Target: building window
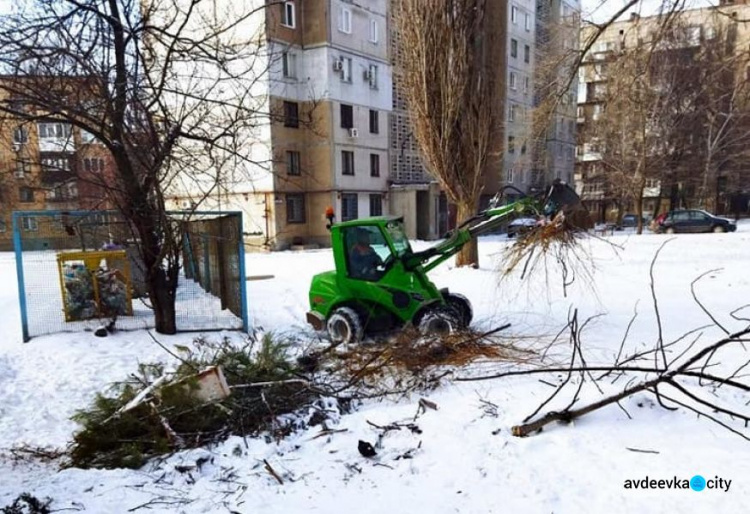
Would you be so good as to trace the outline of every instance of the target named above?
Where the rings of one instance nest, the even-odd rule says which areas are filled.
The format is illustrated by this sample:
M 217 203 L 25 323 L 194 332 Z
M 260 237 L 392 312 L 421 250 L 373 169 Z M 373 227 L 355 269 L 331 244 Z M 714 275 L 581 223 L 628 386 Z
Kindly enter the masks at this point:
M 518 9 L 516 6 L 512 6 L 511 9 L 511 21 L 513 24 L 517 24 L 518 13 Z
M 350 9 L 345 7 L 341 7 L 339 14 L 339 23 L 338 27 L 339 31 L 347 34 L 351 34 L 351 30 L 352 14 Z
M 341 195 L 341 205 L 342 221 L 349 221 L 358 218 L 358 195 L 355 193 L 345 193 Z
M 39 123 L 38 127 L 40 139 L 54 139 L 69 138 L 71 134 L 71 127 L 68 123 L 54 122 L 46 122 L 42 123 Z
M 98 141 L 94 135 L 89 132 L 85 130 L 81 129 L 80 133 L 81 137 L 81 142 L 84 144 L 93 144 L 98 142 Z
M 506 174 L 506 182 L 509 183 L 513 183 L 514 179 L 514 170 L 511 166 L 511 168 L 508 168 Z
M 284 101 L 284 127 L 299 128 L 299 112 L 298 103 L 294 102 Z
M 23 159 L 17 159 L 15 163 L 15 172 L 14 174 L 16 178 L 24 178 L 28 172 L 30 174 L 30 161 Z
M 377 20 L 371 18 L 370 23 L 370 36 L 369 38 L 370 42 L 377 44 L 379 39 L 379 35 L 378 26 Z
M 352 59 L 347 57 L 341 57 L 340 62 L 341 60 L 341 81 L 346 82 L 352 83 Z
M 287 1 L 283 3 L 282 20 L 282 25 L 283 25 L 289 28 L 295 28 L 295 5 L 293 1 Z
M 525 78 L 524 76 L 524 92 L 528 92 L 530 87 L 530 79 L 527 75 Z
M 382 201 L 382 194 L 370 194 L 369 196 L 370 212 L 370 216 L 383 216 Z
M 286 194 L 287 222 L 291 224 L 305 223 L 306 219 L 305 198 L 304 194 Z
M 19 190 L 19 201 L 22 203 L 29 203 L 34 202 L 34 194 L 32 189 L 28 187 L 20 187 Z
M 513 135 L 509 135 L 508 138 L 508 152 L 512 154 L 515 153 L 515 138 Z
M 513 91 L 517 89 L 517 73 L 512 71 L 510 72 L 509 83 L 510 87 Z
M 511 53 L 511 57 L 516 58 L 517 58 L 518 50 L 518 43 L 516 39 L 511 39 L 511 50 L 510 48 Z
M 522 145 L 521 150 L 521 154 L 525 156 L 527 149 L 525 141 Z
M 296 78 L 296 55 L 291 52 L 287 51 L 282 54 L 282 58 L 283 76 L 286 78 Z
M 87 172 L 95 172 L 104 171 L 104 160 L 99 158 L 84 158 L 83 162 L 84 166 L 84 170 Z
M 531 18 L 530 14 L 526 13 L 525 16 L 525 29 L 528 33 L 531 29 Z
M 379 134 L 379 111 L 370 109 L 369 112 L 369 129 L 370 133 L 375 134 Z
M 28 141 L 28 131 L 23 127 L 18 127 L 14 129 L 13 136 L 13 143 L 18 144 L 26 144 Z
M 370 177 L 380 177 L 380 154 L 370 154 Z
M 0 219 L 0 233 L 3 233 L 7 231 L 7 227 L 6 223 L 4 219 Z
M 342 175 L 355 175 L 354 158 L 354 151 L 341 151 L 342 163 Z
M 367 80 L 371 89 L 377 89 L 378 81 L 378 69 L 377 65 L 369 65 L 366 77 Z
M 300 152 L 296 151 L 286 151 L 286 162 L 287 174 L 293 176 L 297 176 L 301 175 L 300 156 Z
M 54 158 L 46 157 L 41 159 L 42 171 L 61 171 L 59 170 L 70 171 L 70 161 L 65 158 Z
M 515 121 L 517 114 L 517 105 L 513 104 L 510 104 L 509 107 L 508 120 L 512 122 L 513 121 Z
M 21 218 L 21 226 L 24 231 L 38 231 L 38 223 L 35 217 L 26 216 Z
M 341 104 L 340 106 L 341 128 L 350 129 L 354 127 L 353 120 L 353 106 L 345 104 Z
M 530 63 L 530 46 L 528 45 L 524 45 L 524 62 L 526 63 Z

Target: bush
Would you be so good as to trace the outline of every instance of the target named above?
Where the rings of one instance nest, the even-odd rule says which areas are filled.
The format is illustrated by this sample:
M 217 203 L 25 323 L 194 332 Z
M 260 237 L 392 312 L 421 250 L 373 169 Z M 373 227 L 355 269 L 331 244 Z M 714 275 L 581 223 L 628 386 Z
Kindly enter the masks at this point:
M 312 403 L 316 397 L 303 382 L 282 383 L 260 387 L 240 387 L 233 389 L 230 396 L 220 401 L 206 403 L 195 396 L 197 388 L 195 373 L 210 366 L 220 366 L 230 387 L 265 382 L 278 382 L 297 378 L 296 369 L 288 357 L 289 342 L 275 339 L 272 334 L 265 334 L 259 339 L 252 337 L 245 344 L 237 345 L 226 339 L 214 343 L 201 338 L 195 340 L 193 348 L 177 347 L 182 360 L 174 375 L 162 386 L 153 391 L 148 400 L 125 412 L 120 411 L 142 390 L 165 374 L 164 366 L 159 364 L 142 364 L 131 381 L 114 385 L 110 394 L 98 394 L 92 406 L 75 414 L 73 419 L 83 426 L 76 434 L 69 453 L 69 466 L 86 468 L 139 468 L 150 458 L 184 448 L 195 447 L 222 440 L 229 435 L 256 435 L 263 431 L 272 430 L 278 435 L 284 435 L 295 429 L 294 420 L 279 423 L 279 416 L 295 412 Z
M 52 501 L 51 499 L 40 500 L 34 496 L 28 493 L 21 493 L 13 502 L 13 503 L 1 509 L 0 513 L 5 514 L 50 514 L 51 512 L 49 507 Z

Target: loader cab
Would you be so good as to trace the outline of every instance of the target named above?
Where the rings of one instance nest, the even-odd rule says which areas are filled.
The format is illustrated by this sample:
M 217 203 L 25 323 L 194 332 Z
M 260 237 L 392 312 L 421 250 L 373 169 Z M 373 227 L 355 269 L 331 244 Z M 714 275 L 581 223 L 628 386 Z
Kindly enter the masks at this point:
M 332 236 L 336 266 L 338 273 L 346 273 L 347 278 L 358 280 L 379 281 L 396 261 L 411 251 L 409 243 L 404 231 L 402 218 L 384 217 L 376 217 L 340 223 L 332 228 Z

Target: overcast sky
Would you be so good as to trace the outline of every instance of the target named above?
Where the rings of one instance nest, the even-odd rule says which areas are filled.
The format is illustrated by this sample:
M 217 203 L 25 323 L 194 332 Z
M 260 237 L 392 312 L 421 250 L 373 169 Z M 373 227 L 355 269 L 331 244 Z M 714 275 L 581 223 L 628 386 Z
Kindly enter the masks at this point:
M 583 19 L 597 22 L 601 22 L 607 20 L 626 4 L 628 0 L 582 0 Z M 664 1 L 670 4 L 676 0 L 640 0 L 637 5 L 630 9 L 625 15 L 626 19 L 631 12 L 638 12 L 644 16 L 658 13 L 659 9 Z M 685 0 L 686 6 L 690 8 L 703 7 L 717 4 L 718 0 Z

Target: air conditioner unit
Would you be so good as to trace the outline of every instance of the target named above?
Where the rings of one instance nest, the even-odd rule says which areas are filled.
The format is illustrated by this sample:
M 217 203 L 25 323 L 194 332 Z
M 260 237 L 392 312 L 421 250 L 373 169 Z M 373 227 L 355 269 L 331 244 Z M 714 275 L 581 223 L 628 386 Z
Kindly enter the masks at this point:
M 181 208 L 185 210 L 190 210 L 192 207 L 192 203 L 188 200 L 185 200 L 181 201 Z
M 333 70 L 337 72 L 338 72 L 342 71 L 343 67 L 343 62 L 340 60 L 335 60 L 333 63 Z
M 357 138 L 359 137 L 359 133 L 357 128 L 350 128 L 349 131 L 349 136 L 352 138 Z
M 18 152 L 19 152 L 21 148 L 23 145 L 23 143 L 15 142 L 13 142 L 12 145 L 13 151 Z
M 372 80 L 373 76 L 373 75 L 369 69 L 365 70 L 364 69 L 363 76 L 364 80 L 369 82 Z

